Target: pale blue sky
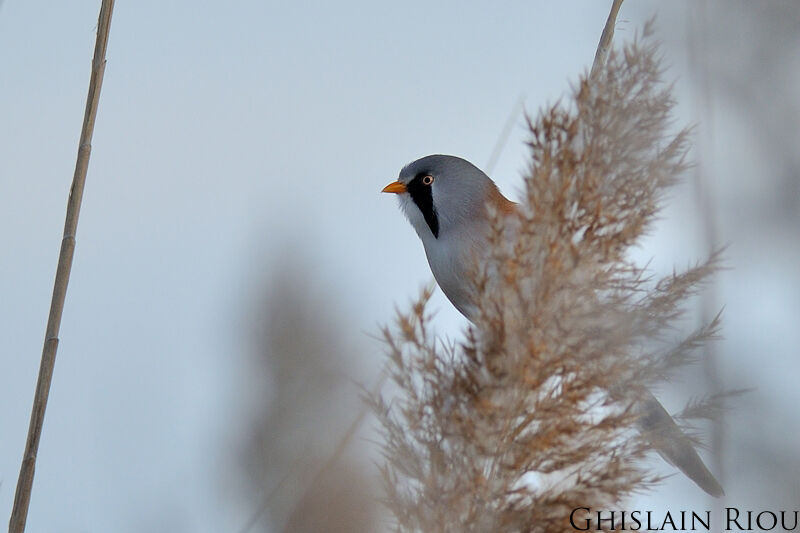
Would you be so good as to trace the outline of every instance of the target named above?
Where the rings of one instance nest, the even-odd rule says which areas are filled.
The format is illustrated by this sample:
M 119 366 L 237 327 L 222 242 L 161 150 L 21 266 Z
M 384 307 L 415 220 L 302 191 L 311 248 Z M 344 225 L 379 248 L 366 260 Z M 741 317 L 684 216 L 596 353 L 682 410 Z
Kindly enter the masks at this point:
M 40 452 L 28 531 L 220 531 L 231 531 L 242 524 L 242 510 L 227 500 L 220 482 L 235 453 L 230 417 L 240 405 L 237 387 L 248 361 L 245 316 L 277 255 L 292 250 L 310 263 L 375 358 L 364 363 L 366 377 L 379 368 L 379 348 L 368 336 L 430 278 L 422 247 L 390 197 L 377 193 L 406 163 L 429 153 L 457 154 L 484 166 L 514 104 L 522 96 L 531 112 L 560 98 L 592 59 L 610 2 L 578 0 L 561 2 L 215 2 L 157 1 L 116 2 L 108 58 L 55 374 Z M 0 9 L 0 337 L 0 518 L 10 511 L 25 435 L 85 99 L 99 2 L 5 1 Z M 786 362 L 796 357 L 798 308 L 798 251 L 780 244 L 785 228 L 776 228 L 759 259 L 736 244 L 760 239 L 727 229 L 724 209 L 719 216 L 736 271 L 722 275 L 717 300 L 728 305 L 726 334 L 732 342 L 752 344 L 751 352 Z M 683 0 L 668 7 L 652 0 L 624 4 L 617 39 L 628 39 L 660 7 L 659 31 L 680 101 L 679 121 L 699 123 L 709 118 L 688 81 L 685 27 L 690 15 Z M 703 247 L 691 186 L 686 185 L 641 254 L 664 272 L 701 256 Z M 720 170 L 761 168 L 742 138 L 723 136 L 742 125 L 728 120 L 723 107 L 710 120 Z M 512 198 L 525 162 L 523 122 L 520 116 L 493 175 Z M 438 325 L 443 332 L 456 331 L 463 319 L 437 294 Z M 721 186 L 723 200 L 762 190 L 746 178 Z M 774 384 L 785 372 L 756 374 L 754 381 Z M 775 328 L 774 334 L 745 336 L 753 327 Z M 753 293 L 744 289 L 765 276 L 769 281 Z M 677 478 L 669 484 L 677 492 L 692 485 Z M 800 423 L 785 429 L 800 439 Z

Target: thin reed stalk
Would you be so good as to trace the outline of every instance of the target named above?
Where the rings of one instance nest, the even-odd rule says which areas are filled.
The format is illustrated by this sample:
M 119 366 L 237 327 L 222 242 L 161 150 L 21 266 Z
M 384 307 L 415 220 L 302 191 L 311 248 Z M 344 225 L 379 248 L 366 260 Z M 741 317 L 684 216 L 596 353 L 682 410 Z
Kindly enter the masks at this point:
M 25 529 L 31 494 L 38 450 L 54 367 L 59 338 L 59 331 L 76 242 L 76 232 L 91 150 L 91 144 L 105 67 L 107 47 L 114 0 L 102 0 L 97 29 L 97 35 L 86 105 L 73 180 L 68 200 L 65 224 L 50 307 L 38 377 L 33 403 L 27 439 L 16 490 L 14 504 L 9 523 L 9 533 L 22 533 Z
M 600 39 L 596 52 L 590 76 L 594 77 L 597 73 L 605 64 L 609 53 L 611 49 L 616 21 L 619 10 L 622 4 L 623 0 L 613 0 L 612 6 Z

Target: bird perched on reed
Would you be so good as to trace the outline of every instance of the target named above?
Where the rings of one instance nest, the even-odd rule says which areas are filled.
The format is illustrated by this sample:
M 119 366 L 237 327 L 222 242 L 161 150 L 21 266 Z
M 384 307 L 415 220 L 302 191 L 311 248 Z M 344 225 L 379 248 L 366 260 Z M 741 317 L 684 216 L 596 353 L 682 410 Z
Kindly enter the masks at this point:
M 475 287 L 475 265 L 492 248 L 489 239 L 493 219 L 506 217 L 511 220 L 518 211 L 518 205 L 504 197 L 495 184 L 483 171 L 462 158 L 446 155 L 430 155 L 410 163 L 401 170 L 398 179 L 384 187 L 383 192 L 396 194 L 401 208 L 422 241 L 432 273 L 445 295 L 462 314 L 474 322 L 480 307 L 480 292 Z M 723 489 L 701 460 L 692 443 L 654 396 L 645 389 L 638 403 L 638 426 L 661 455 L 712 496 L 722 496 Z M 506 239 L 513 239 L 513 229 L 506 231 Z M 506 228 L 513 228 L 514 224 L 509 221 Z

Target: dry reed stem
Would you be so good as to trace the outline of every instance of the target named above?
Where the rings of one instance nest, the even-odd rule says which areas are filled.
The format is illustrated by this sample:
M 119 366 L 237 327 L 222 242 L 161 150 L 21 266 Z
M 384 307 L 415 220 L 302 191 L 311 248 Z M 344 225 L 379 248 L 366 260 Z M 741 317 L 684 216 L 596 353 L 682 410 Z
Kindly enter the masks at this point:
M 591 72 L 592 78 L 605 63 L 611 48 L 617 16 L 623 0 L 613 0 L 612 6 L 598 45 Z
M 622 4 L 623 0 L 613 0 L 612 6 L 601 36 L 596 52 L 591 72 L 593 76 L 605 63 L 612 44 L 617 16 Z M 490 176 L 508 140 L 515 119 L 517 114 L 524 104 L 524 97 L 520 96 L 514 105 L 495 145 L 488 160 L 485 171 Z
M 91 151 L 91 144 L 103 78 L 107 45 L 114 0 L 103 0 L 100 9 L 95 49 L 84 117 L 73 180 L 68 201 L 64 231 L 57 268 L 39 372 L 32 409 L 26 445 L 21 465 L 9 527 L 9 533 L 22 533 L 25 529 L 35 469 L 36 460 L 56 357 L 59 331 L 76 242 L 75 238 L 85 182 Z
M 520 110 L 524 108 L 524 96 L 520 95 L 514 104 L 495 144 L 485 168 L 488 175 L 492 174 L 495 166 L 507 143 L 518 114 Z

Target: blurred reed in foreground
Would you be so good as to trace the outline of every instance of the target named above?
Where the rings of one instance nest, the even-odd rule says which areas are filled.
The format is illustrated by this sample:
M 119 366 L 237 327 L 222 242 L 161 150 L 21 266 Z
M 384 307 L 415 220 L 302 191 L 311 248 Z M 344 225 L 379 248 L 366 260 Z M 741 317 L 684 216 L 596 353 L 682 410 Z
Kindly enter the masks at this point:
M 240 531 L 342 532 L 353 533 L 376 531 L 380 506 L 373 496 L 376 484 L 360 436 L 347 453 L 339 453 L 338 447 L 353 416 L 361 406 L 354 381 L 359 374 L 356 364 L 362 352 L 344 322 L 329 289 L 322 286 L 303 260 L 291 260 L 292 252 L 287 250 L 278 255 L 283 258 L 264 293 L 265 306 L 255 322 L 258 331 L 256 364 L 252 372 L 259 382 L 254 388 L 257 392 L 254 404 L 256 408 L 244 446 L 244 465 L 259 506 Z
M 653 224 L 664 194 L 686 168 L 687 132 L 668 133 L 673 103 L 669 88 L 663 85 L 657 49 L 645 27 L 644 37 L 610 54 L 607 63 L 579 81 L 567 102 L 556 104 L 530 120 L 530 162 L 519 212 L 511 220 L 494 215 L 487 252 L 476 260 L 474 288 L 479 293 L 480 311 L 461 342 L 447 344 L 432 333 L 426 290 L 409 311 L 399 312 L 394 326 L 383 329 L 397 394 L 372 396 L 371 403 L 385 434 L 383 475 L 387 502 L 400 531 L 570 531 L 569 514 L 576 507 L 607 508 L 659 481 L 639 461 L 652 447 L 664 448 L 662 423 L 651 427 L 643 417 L 651 388 L 692 359 L 692 351 L 715 334 L 717 319 L 675 344 L 667 338 L 693 293 L 716 270 L 716 257 L 660 280 L 652 280 L 625 256 Z M 710 416 L 714 401 L 700 402 L 685 411 L 686 418 Z

